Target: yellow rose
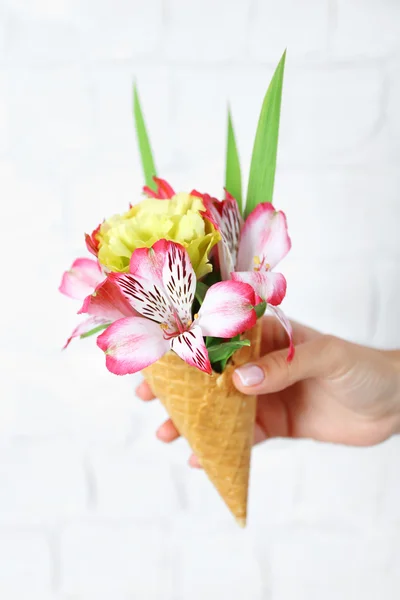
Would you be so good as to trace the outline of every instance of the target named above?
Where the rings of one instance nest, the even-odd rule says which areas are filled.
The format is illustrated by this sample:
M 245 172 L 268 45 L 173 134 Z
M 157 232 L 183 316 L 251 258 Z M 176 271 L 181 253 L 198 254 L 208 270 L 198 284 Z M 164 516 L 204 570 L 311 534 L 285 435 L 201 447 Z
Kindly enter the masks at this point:
M 110 271 L 125 272 L 129 271 L 129 264 L 132 253 L 136 248 L 151 247 L 157 240 L 162 239 L 178 242 L 186 248 L 197 277 L 201 278 L 212 270 L 212 265 L 207 261 L 211 249 L 220 239 L 220 235 L 211 223 L 204 219 L 200 213 L 204 208 L 201 198 L 185 193 L 175 194 L 171 199 L 159 199 L 149 198 L 132 207 L 128 212 L 122 215 L 116 215 L 103 222 L 96 236 L 99 242 L 98 258 L 100 263 Z

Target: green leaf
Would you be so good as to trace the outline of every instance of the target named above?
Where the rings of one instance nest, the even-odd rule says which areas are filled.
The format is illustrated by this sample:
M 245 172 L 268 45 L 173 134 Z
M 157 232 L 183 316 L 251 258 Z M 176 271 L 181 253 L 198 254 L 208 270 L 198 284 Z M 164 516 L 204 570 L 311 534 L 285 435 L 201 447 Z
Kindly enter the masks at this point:
M 267 305 L 265 301 L 264 301 L 254 306 L 255 313 L 256 311 L 257 318 L 259 318 L 263 316 L 265 312 Z
M 209 348 L 212 346 L 219 344 L 223 341 L 223 338 L 214 337 L 210 336 L 206 336 L 205 339 L 206 348 L 208 349 Z
M 96 326 L 96 327 L 89 331 L 80 335 L 80 339 L 83 339 L 91 336 L 107 328 L 112 323 L 106 323 L 108 324 L 104 324 Z
M 226 367 L 226 365 L 230 357 L 231 356 L 227 356 L 218 363 L 220 367 L 221 373 L 223 372 Z
M 254 143 L 249 177 L 245 213 L 246 217 L 260 202 L 272 202 L 273 195 L 276 165 L 278 144 L 282 89 L 286 55 L 285 51 L 277 67 L 264 99 L 258 124 Z
M 231 114 L 230 110 L 228 108 L 227 142 L 226 157 L 225 189 L 235 198 L 238 204 L 240 212 L 242 211 L 242 187 L 240 163 L 236 141 Z
M 244 346 L 250 346 L 250 340 L 238 340 L 236 341 L 229 341 L 210 346 L 208 349 L 208 353 L 209 357 L 211 363 L 226 359 L 227 360 L 231 357 L 234 352 Z
M 213 346 L 226 342 L 226 339 L 217 337 L 208 336 L 205 338 L 206 342 L 205 341 L 207 349 Z M 240 340 L 240 334 L 234 337 L 233 337 L 228 341 L 233 342 Z
M 153 157 L 148 135 L 142 111 L 136 84 L 135 83 L 133 93 L 134 95 L 133 110 L 136 132 L 139 149 L 146 186 L 156 191 L 157 187 L 153 179 L 156 174 L 156 170 Z
M 201 305 L 208 290 L 208 286 L 199 280 L 196 285 L 196 287 L 195 296 L 199 303 Z

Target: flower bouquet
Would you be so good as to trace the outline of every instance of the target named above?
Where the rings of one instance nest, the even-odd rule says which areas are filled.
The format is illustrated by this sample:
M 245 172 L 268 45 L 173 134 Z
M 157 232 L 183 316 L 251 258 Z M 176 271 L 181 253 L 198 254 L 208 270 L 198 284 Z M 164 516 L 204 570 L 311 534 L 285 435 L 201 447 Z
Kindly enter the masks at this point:
M 246 206 L 242 209 L 241 171 L 231 117 L 228 114 L 228 131 L 225 196 L 222 201 L 194 190 L 189 193 L 176 193 L 166 181 L 157 177 L 148 136 L 136 88 L 134 94 L 134 116 L 146 185 L 143 189 L 145 198 L 130 207 L 126 213 L 106 219 L 86 238 L 87 249 L 96 259 L 78 258 L 63 276 L 59 291 L 84 303 L 77 313 L 88 315 L 74 330 L 66 345 L 74 338 L 97 335 L 97 345 L 105 352 L 106 366 L 111 372 L 120 375 L 142 372 L 154 392 L 162 402 L 180 433 L 186 438 L 207 474 L 240 525 L 245 525 L 246 519 L 250 457 L 255 419 L 256 397 L 242 395 L 231 382 L 233 369 L 260 356 L 261 318 L 267 308 L 273 312 L 288 332 L 290 342 L 288 360 L 293 356 L 290 324 L 278 307 L 286 294 L 286 281 L 283 274 L 271 271 L 291 248 L 285 216 L 271 205 L 275 172 L 282 86 L 285 58 L 284 54 L 276 70 L 263 103 L 253 150 Z

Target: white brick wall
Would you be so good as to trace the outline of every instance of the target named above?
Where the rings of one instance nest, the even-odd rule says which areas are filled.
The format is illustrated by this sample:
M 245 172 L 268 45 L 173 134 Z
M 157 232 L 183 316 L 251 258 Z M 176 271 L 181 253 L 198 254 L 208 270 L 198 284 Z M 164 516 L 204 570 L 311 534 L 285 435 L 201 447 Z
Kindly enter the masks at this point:
M 186 469 L 187 446 L 183 440 L 166 449 L 152 435 L 165 414 L 160 405 L 143 406 L 132 394 L 139 377 L 119 379 L 106 372 L 102 357 L 90 340 L 72 345 L 66 354 L 58 350 L 75 322 L 72 304 L 57 294 L 60 273 L 83 250 L 82 233 L 107 214 L 120 210 L 139 195 L 142 182 L 131 117 L 131 83 L 138 80 L 160 172 L 180 189 L 198 187 L 219 194 L 222 183 L 226 101 L 231 101 L 245 173 L 263 93 L 283 48 L 288 49 L 276 202 L 288 215 L 294 249 L 283 265 L 290 284 L 285 308 L 292 317 L 350 339 L 379 346 L 400 347 L 399 293 L 400 147 L 400 3 L 396 0 L 247 0 L 145 0 L 0 0 L 0 169 L 2 220 L 2 323 L 0 341 L 0 597 L 9 600 L 223 600 L 397 600 L 400 593 L 400 438 L 371 449 L 352 449 L 305 442 L 272 441 L 254 451 L 248 530 L 238 531 L 204 474 Z

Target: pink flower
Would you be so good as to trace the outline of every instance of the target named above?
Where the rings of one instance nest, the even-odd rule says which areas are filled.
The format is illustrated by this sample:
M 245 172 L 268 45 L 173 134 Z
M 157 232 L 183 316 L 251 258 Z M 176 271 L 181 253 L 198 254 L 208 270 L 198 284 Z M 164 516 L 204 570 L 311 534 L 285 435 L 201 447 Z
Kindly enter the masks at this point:
M 219 201 L 207 195 L 201 195 L 209 218 L 221 234 L 221 241 L 218 245 L 219 260 L 222 280 L 230 279 L 250 284 L 254 289 L 259 301 L 263 300 L 268 303 L 268 307 L 280 321 L 286 330 L 290 338 L 289 361 L 293 356 L 294 351 L 290 323 L 278 306 L 286 295 L 286 280 L 282 273 L 271 272 L 273 268 L 283 259 L 290 250 L 291 244 L 287 229 L 286 217 L 282 211 L 276 211 L 271 203 L 261 203 L 253 210 L 244 222 L 240 214 L 236 200 L 227 193 L 224 201 Z
M 98 284 L 104 280 L 105 275 L 104 275 L 100 266 L 97 261 L 87 258 L 78 258 L 73 263 L 70 269 L 63 274 L 62 280 L 59 289 L 60 292 L 69 297 L 74 299 L 83 300 L 87 295 L 92 293 Z
M 77 258 L 69 270 L 64 273 L 58 290 L 68 297 L 79 300 L 84 300 L 83 305 L 77 314 L 86 313 L 91 316 L 80 323 L 74 330 L 64 346 L 65 349 L 73 338 L 87 334 L 91 331 L 105 326 L 122 317 L 135 314 L 130 305 L 121 294 L 118 288 L 107 279 L 97 261 L 86 258 Z
M 254 308 L 255 294 L 251 286 L 245 283 L 232 281 L 220 282 L 209 288 L 199 311 L 192 320 L 192 308 L 196 287 L 196 277 L 186 250 L 179 244 L 160 239 L 150 248 L 139 248 L 132 254 L 129 274 L 112 274 L 108 276 L 118 287 L 133 309 L 142 315 L 124 318 L 115 322 L 100 335 L 97 342 L 106 355 L 106 366 L 112 372 L 119 375 L 137 372 L 155 362 L 171 349 L 190 365 L 210 374 L 212 370 L 203 336 L 230 338 L 254 326 L 257 318 Z

